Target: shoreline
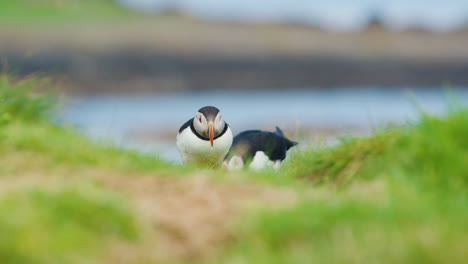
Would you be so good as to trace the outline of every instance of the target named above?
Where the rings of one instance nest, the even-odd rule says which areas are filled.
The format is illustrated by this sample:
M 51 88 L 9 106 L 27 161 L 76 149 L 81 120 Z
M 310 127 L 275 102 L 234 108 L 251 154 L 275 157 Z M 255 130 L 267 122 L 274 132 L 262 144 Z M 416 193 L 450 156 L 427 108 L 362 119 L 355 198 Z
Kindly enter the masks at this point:
M 227 56 L 212 56 L 204 54 L 178 55 L 173 54 L 140 52 L 133 50 L 90 55 L 74 51 L 61 51 L 25 56 L 17 52 L 0 55 L 12 71 L 20 75 L 39 74 L 53 74 L 63 81 L 63 93 L 80 95 L 138 93 L 158 93 L 217 90 L 250 90 L 315 88 L 319 87 L 325 89 L 331 88 L 365 86 L 392 87 L 410 86 L 415 87 L 468 86 L 468 59 L 459 61 L 445 60 L 429 63 L 396 58 L 377 59 L 357 59 L 349 57 L 331 56 L 284 56 L 274 55 L 267 57 L 234 58 Z
M 453 32 L 438 33 L 418 30 L 393 31 L 377 26 L 372 26 L 360 32 L 350 33 L 324 31 L 318 28 L 287 25 L 252 25 L 213 23 L 185 18 L 160 17 L 141 21 L 108 23 L 93 25 L 64 25 L 28 27 L 10 27 L 0 26 L 0 60 L 13 71 L 23 75 L 34 73 L 56 74 L 64 81 L 64 92 L 73 94 L 140 93 L 238 89 L 242 90 L 299 87 L 382 86 L 439 86 L 443 85 L 468 86 L 468 31 L 463 29 Z

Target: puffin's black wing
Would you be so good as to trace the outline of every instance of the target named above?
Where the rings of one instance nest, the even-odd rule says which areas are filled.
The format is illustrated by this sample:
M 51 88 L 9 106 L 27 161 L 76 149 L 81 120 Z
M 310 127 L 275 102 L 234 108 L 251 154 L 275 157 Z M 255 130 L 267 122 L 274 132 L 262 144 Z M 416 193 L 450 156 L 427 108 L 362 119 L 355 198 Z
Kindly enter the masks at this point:
M 188 127 L 190 127 L 193 122 L 193 119 L 195 118 L 193 118 L 189 120 L 183 124 L 180 128 L 178 133 L 180 133 L 185 129 Z

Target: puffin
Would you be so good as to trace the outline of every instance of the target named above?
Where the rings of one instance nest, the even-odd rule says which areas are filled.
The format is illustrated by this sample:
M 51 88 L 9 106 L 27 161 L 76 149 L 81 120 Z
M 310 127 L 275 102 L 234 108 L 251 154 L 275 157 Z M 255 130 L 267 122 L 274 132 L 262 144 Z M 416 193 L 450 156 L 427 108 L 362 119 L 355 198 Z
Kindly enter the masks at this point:
M 292 147 L 297 145 L 298 143 L 287 138 L 279 127 L 277 127 L 275 132 L 256 130 L 248 130 L 240 133 L 234 137 L 232 146 L 222 166 L 230 170 L 236 170 L 241 169 L 245 166 L 252 170 L 258 170 L 270 167 L 276 170 L 278 170 L 286 156 L 287 151 Z
M 181 126 L 178 133 L 176 141 L 177 147 L 181 155 L 183 162 L 187 164 L 192 164 L 200 166 L 213 167 L 219 167 L 222 163 L 232 144 L 233 140 L 233 135 L 229 125 L 225 122 L 219 109 L 213 106 L 206 106 L 199 109 L 195 115 L 195 117 L 190 119 Z

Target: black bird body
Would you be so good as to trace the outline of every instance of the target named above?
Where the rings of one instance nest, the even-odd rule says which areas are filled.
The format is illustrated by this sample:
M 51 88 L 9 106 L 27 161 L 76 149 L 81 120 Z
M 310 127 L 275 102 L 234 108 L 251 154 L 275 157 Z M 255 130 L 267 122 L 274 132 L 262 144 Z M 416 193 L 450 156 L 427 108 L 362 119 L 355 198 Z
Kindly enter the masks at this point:
M 262 168 L 268 165 L 266 164 L 274 165 L 278 164 L 277 167 L 286 158 L 286 154 L 289 149 L 297 144 L 297 142 L 292 141 L 285 137 L 284 133 L 277 126 L 275 132 L 256 130 L 250 130 L 244 131 L 235 136 L 230 151 L 227 156 L 226 160 L 228 161 L 228 168 L 232 169 L 244 166 L 250 164 L 250 167 Z M 237 165 L 231 164 L 242 161 L 241 165 L 237 164 Z

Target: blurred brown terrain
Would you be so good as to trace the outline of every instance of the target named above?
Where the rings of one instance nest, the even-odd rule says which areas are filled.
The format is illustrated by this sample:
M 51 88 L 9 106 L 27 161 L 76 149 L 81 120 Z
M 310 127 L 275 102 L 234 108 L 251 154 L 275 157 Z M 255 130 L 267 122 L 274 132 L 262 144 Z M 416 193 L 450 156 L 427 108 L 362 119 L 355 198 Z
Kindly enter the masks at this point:
M 75 94 L 171 92 L 220 89 L 252 89 L 351 86 L 363 86 L 367 85 L 390 86 L 437 87 L 446 85 L 457 86 L 468 86 L 468 27 L 449 32 L 439 33 L 416 27 L 398 31 L 390 31 L 377 22 L 369 24 L 367 28 L 359 32 L 331 32 L 316 27 L 297 24 L 245 24 L 208 22 L 188 17 L 168 16 L 137 21 L 93 24 L 67 24 L 60 26 L 35 28 L 0 26 L 0 58 L 10 71 L 25 74 L 41 72 L 65 77 L 65 92 Z

